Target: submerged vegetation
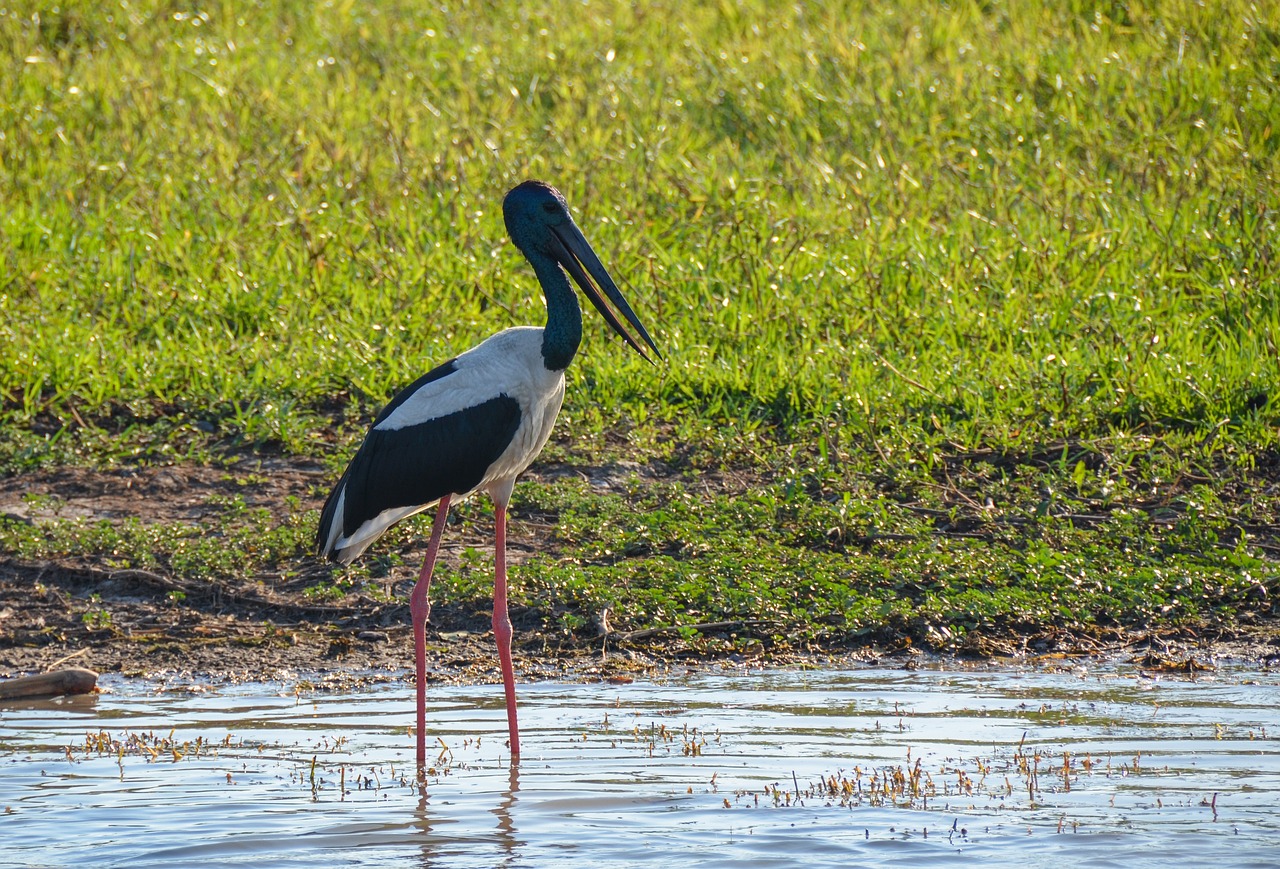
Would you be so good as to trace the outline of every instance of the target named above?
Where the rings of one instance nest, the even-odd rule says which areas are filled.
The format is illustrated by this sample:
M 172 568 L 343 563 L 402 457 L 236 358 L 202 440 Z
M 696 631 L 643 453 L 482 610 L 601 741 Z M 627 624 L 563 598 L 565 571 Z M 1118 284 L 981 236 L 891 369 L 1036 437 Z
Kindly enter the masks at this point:
M 725 637 L 731 645 L 902 640 L 981 651 L 974 637 L 1184 624 L 1232 631 L 1275 616 L 1280 587 L 1280 263 L 1276 258 L 1280 16 L 1265 3 L 1071 2 L 777 4 L 490 4 L 446 10 L 419 3 L 77 3 L 0 10 L 0 88 L 0 465 L 14 493 L 67 467 L 93 473 L 170 463 L 241 468 L 260 459 L 338 470 L 377 407 L 423 370 L 501 328 L 543 318 L 534 280 L 503 233 L 497 205 L 508 186 L 532 176 L 564 188 L 587 233 L 656 335 L 667 361 L 656 369 L 623 353 L 595 318 L 573 367 L 558 436 L 515 497 L 513 520 L 537 546 L 515 567 L 513 599 L 524 624 L 571 638 L 671 628 L 670 638 Z M 397 530 L 379 555 L 348 573 L 319 567 L 306 553 L 326 477 L 293 500 L 222 503 L 214 521 L 149 516 L 69 516 L 20 500 L 1 509 L 0 544 L 11 566 L 47 562 L 155 572 L 174 605 L 200 606 L 204 589 L 291 582 L 319 603 L 357 602 L 413 575 L 419 523 Z M 440 572 L 441 613 L 478 608 L 491 594 L 488 554 L 467 549 Z M 461 511 L 451 532 L 479 540 L 489 509 L 478 501 Z

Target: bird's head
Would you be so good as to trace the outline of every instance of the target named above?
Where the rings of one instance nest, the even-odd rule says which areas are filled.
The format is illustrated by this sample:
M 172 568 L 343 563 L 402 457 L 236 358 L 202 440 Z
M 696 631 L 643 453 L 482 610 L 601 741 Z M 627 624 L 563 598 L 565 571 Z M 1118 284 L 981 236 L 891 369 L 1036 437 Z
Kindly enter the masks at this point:
M 532 249 L 553 256 L 549 246 L 550 230 L 574 224 L 565 199 L 557 189 L 541 181 L 528 180 L 510 190 L 503 201 L 503 213 L 505 225 L 512 240 L 521 251 Z
M 539 256 L 551 258 L 567 272 L 612 328 L 645 358 L 649 358 L 644 348 L 624 327 L 606 300 L 611 303 L 635 329 L 646 344 L 661 358 L 656 345 L 575 223 L 562 194 L 546 182 L 527 180 L 509 191 L 503 202 L 504 223 L 514 244 L 532 261 Z

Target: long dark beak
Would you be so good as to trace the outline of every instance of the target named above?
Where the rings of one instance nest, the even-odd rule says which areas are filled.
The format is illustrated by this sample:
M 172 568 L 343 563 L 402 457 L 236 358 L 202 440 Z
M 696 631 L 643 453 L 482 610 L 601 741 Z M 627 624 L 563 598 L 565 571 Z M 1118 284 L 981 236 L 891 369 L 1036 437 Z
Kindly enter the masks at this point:
M 557 258 L 594 306 L 617 333 L 647 361 L 653 362 L 643 346 L 627 331 L 605 300 L 606 296 L 634 329 L 658 358 L 663 358 L 655 343 L 578 228 L 571 222 L 553 229 L 552 236 L 558 243 Z

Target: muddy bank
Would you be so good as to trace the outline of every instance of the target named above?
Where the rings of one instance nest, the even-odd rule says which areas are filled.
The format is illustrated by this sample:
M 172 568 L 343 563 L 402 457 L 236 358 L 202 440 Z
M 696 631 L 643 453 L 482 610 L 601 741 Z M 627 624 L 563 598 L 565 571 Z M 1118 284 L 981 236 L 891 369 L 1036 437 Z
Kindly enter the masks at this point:
M 268 601 L 261 590 L 226 590 L 198 606 L 174 603 L 165 596 L 164 582 L 141 571 L 100 572 L 53 564 L 35 565 L 0 562 L 0 678 L 43 671 L 65 663 L 141 679 L 192 678 L 217 682 L 256 680 L 367 681 L 408 678 L 413 652 L 407 604 L 358 601 L 342 606 L 316 606 L 297 594 L 273 592 Z M 1187 628 L 1158 632 L 1114 632 L 1090 636 L 1053 631 L 1026 637 L 970 637 L 962 648 L 925 648 L 906 637 L 887 637 L 842 648 L 790 647 L 776 643 L 748 656 L 734 651 L 734 638 L 750 627 L 731 623 L 707 627 L 694 638 L 656 632 L 640 638 L 614 633 L 583 640 L 516 627 L 515 658 L 521 679 L 580 678 L 628 679 L 721 661 L 758 666 L 920 666 L 944 657 L 972 663 L 1033 664 L 1070 667 L 1095 659 L 1130 660 L 1155 672 L 1195 676 L 1225 660 L 1264 668 L 1280 665 L 1280 626 L 1266 625 L 1228 635 Z M 430 678 L 450 682 L 496 682 L 501 679 L 484 613 L 463 614 L 440 606 L 428 635 Z M 109 623 L 84 618 L 97 607 L 110 612 Z
M 307 589 L 330 575 L 327 564 L 296 556 L 278 572 L 212 581 L 187 579 L 177 570 L 119 569 L 111 552 L 41 559 L 0 552 L 0 677 L 48 670 L 59 662 L 138 677 L 192 676 L 215 681 L 326 677 L 357 673 L 363 678 L 403 678 L 413 659 L 407 600 L 422 553 L 421 540 L 403 545 L 380 579 L 330 600 L 318 599 Z M 515 608 L 516 663 L 523 680 L 570 676 L 620 678 L 722 660 L 767 666 L 880 664 L 911 666 L 938 656 L 981 662 L 1074 661 L 1083 658 L 1132 658 L 1152 668 L 1193 673 L 1225 657 L 1264 668 L 1280 662 L 1280 620 L 1244 612 L 1231 627 L 1191 626 L 1138 632 L 1099 627 L 1070 633 L 1052 626 L 953 636 L 944 628 L 889 629 L 821 644 L 790 642 L 768 623 L 711 621 L 682 631 L 658 625 L 628 632 L 610 631 L 607 611 L 572 632 L 547 628 L 547 617 Z M 179 523 L 205 529 L 231 502 L 275 516 L 319 506 L 330 478 L 318 463 L 261 458 L 217 468 L 196 465 L 106 469 L 58 468 L 0 480 L 0 519 L 33 527 L 48 521 Z M 435 679 L 474 682 L 499 681 L 486 604 L 435 604 L 429 636 L 430 668 Z M 508 546 L 510 563 L 555 546 L 555 518 L 528 514 L 514 524 Z M 638 471 L 633 465 L 574 469 L 543 465 L 529 477 L 546 480 L 573 473 L 601 492 L 619 488 Z M 488 550 L 487 525 L 464 522 L 450 531 L 441 559 L 455 567 L 468 550 Z M 751 487 L 748 479 L 722 474 L 701 480 L 711 491 L 734 495 Z

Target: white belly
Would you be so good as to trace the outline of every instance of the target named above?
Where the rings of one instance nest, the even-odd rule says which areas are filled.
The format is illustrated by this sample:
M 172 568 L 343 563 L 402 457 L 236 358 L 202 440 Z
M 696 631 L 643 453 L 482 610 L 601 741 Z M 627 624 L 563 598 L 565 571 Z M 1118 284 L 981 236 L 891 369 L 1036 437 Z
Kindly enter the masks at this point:
M 493 465 L 479 488 L 484 488 L 496 501 L 505 505 L 509 500 L 516 477 L 526 469 L 540 453 L 549 438 L 562 405 L 565 390 L 563 373 L 559 373 L 552 391 L 540 394 L 527 405 L 521 400 L 522 416 L 520 425 L 510 445 Z

